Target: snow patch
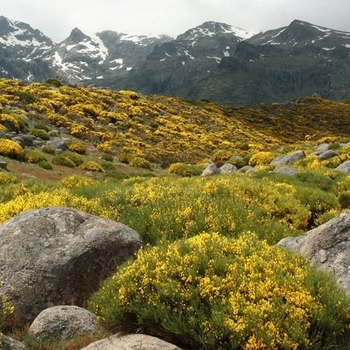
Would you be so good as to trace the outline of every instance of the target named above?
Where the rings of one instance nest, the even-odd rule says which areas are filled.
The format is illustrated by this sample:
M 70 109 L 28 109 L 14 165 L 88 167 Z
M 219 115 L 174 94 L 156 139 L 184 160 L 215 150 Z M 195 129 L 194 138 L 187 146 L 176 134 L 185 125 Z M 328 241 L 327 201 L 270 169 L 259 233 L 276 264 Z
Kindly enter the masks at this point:
M 210 59 L 214 59 L 216 62 L 217 63 L 219 64 L 220 63 L 222 59 L 220 57 L 210 56 L 206 56 L 206 58 Z
M 194 60 L 195 58 L 195 57 L 191 55 L 188 51 L 189 50 L 185 50 L 184 52 L 186 57 L 187 56 L 191 58 L 190 59 Z

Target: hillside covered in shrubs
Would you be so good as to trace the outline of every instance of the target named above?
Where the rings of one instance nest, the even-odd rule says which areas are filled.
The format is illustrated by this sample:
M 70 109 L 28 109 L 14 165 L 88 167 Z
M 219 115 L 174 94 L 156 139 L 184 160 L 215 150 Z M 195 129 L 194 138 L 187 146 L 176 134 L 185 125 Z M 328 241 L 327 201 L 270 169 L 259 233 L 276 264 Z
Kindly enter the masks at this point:
M 140 328 L 191 349 L 326 349 L 336 344 L 341 349 L 345 338 L 349 340 L 350 302 L 331 277 L 309 265 L 302 257 L 274 246 L 283 237 L 300 235 L 350 209 L 350 179 L 346 171 L 336 168 L 350 159 L 350 101 L 338 102 L 312 97 L 281 103 L 241 107 L 217 105 L 209 101 L 191 101 L 161 96 L 145 96 L 134 92 L 63 86 L 56 79 L 26 85 L 18 81 L 2 79 L 0 84 L 0 163 L 4 163 L 0 176 L 0 224 L 28 209 L 50 206 L 67 206 L 124 223 L 138 232 L 146 245 L 133 260 L 128 262 L 97 291 L 88 306 L 110 330 L 134 331 Z M 278 172 L 273 164 L 275 158 L 301 150 L 305 156 L 293 163 L 293 173 Z M 199 176 L 207 163 L 234 165 L 238 171 L 212 176 Z M 13 333 L 30 344 L 30 349 L 57 349 L 67 347 L 57 340 L 50 345 L 38 344 L 18 330 Z M 331 158 L 320 158 L 317 153 L 321 148 L 333 151 Z M 0 331 L 3 327 L 5 316 L 0 313 Z M 248 166 L 252 171 L 239 171 Z

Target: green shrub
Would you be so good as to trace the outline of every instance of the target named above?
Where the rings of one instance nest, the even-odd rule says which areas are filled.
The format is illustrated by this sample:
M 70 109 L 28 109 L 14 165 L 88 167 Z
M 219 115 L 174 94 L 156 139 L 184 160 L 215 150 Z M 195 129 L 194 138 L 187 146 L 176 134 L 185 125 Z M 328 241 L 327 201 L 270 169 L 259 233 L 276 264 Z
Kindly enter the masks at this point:
M 106 171 L 110 171 L 115 170 L 115 166 L 112 162 L 108 161 L 105 161 L 101 163 L 101 165 L 105 172 Z
M 19 91 L 14 94 L 19 97 L 20 102 L 24 103 L 25 104 L 29 104 L 35 102 L 35 97 L 32 93 L 23 91 Z
M 59 80 L 55 78 L 49 78 L 45 80 L 44 84 L 50 86 L 50 85 L 56 87 L 61 87 L 63 85 L 60 80 Z
M 39 150 L 33 149 L 25 149 L 24 154 L 24 160 L 28 163 L 38 163 L 42 161 L 47 161 L 47 159 Z
M 52 163 L 56 165 L 60 165 L 72 168 L 74 168 L 76 165 L 71 159 L 63 154 L 59 154 L 52 159 Z
M 154 334 L 191 347 L 211 350 L 226 349 L 306 349 L 316 346 L 322 346 L 342 335 L 349 325 L 350 299 L 338 289 L 334 280 L 329 275 L 307 264 L 302 256 L 274 246 L 269 246 L 252 234 L 246 234 L 235 240 L 215 234 L 204 233 L 189 239 L 185 239 L 166 245 L 140 250 L 135 261 L 129 262 L 119 269 L 117 273 L 106 281 L 98 292 L 90 299 L 89 307 L 100 319 L 113 329 L 126 327 L 146 329 L 150 334 Z
M 50 136 L 46 130 L 42 129 L 37 129 L 33 128 L 35 129 L 31 129 L 29 133 L 43 140 L 50 140 Z
M 41 129 L 46 131 L 47 132 L 48 132 L 52 129 L 49 126 L 43 123 L 36 123 L 33 125 L 34 129 Z
M 113 155 L 107 153 L 103 153 L 105 154 L 102 154 L 101 158 L 106 161 L 112 162 L 113 160 Z
M 19 160 L 23 160 L 24 156 L 24 150 L 21 146 L 21 145 L 14 141 L 7 139 L 0 139 L 0 155 Z
M 48 170 L 52 170 L 53 168 L 51 164 L 46 160 L 43 160 L 39 162 L 38 165 L 42 168 Z
M 48 146 L 46 145 L 42 147 L 42 151 L 45 153 L 50 154 L 55 154 L 55 150 L 52 146 Z
M 62 155 L 68 158 L 73 162 L 75 166 L 78 166 L 82 164 L 83 162 L 83 158 L 78 154 L 74 152 L 66 151 L 67 152 L 63 152 Z
M 81 168 L 85 170 L 91 171 L 104 172 L 104 170 L 102 166 L 98 163 L 94 161 L 86 161 L 88 162 L 84 162 L 81 164 Z
M 168 170 L 168 174 L 173 174 L 185 177 L 198 176 L 202 173 L 202 168 L 200 167 L 178 162 L 179 163 L 175 163 L 171 164 Z

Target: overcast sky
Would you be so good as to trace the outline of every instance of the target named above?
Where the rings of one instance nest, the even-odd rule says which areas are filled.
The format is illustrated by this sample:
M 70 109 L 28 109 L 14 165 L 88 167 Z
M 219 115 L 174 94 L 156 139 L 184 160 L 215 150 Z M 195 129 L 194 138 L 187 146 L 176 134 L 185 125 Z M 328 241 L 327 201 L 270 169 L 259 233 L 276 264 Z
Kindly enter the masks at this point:
M 93 33 L 105 30 L 111 30 L 122 33 L 143 34 L 167 34 L 174 37 L 209 20 L 226 23 L 250 31 L 273 29 L 288 25 L 294 19 L 302 20 L 326 27 L 350 32 L 350 0 L 0 0 L 0 14 L 11 19 L 28 23 L 34 28 L 38 29 L 53 40 L 58 42 L 68 37 L 72 29 L 76 27 L 88 33 Z

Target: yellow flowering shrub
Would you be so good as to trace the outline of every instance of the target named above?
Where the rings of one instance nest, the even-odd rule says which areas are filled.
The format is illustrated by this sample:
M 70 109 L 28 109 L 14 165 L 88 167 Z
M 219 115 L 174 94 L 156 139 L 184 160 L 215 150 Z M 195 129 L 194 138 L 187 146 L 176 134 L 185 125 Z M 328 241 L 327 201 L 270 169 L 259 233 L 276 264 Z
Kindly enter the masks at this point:
M 85 154 L 86 152 L 86 147 L 83 143 L 79 142 L 73 142 L 68 144 L 68 149 L 73 152 L 75 152 L 79 154 Z
M 196 348 L 204 348 L 209 350 L 232 349 L 305 349 L 326 344 L 328 340 L 334 341 L 350 324 L 350 301 L 346 294 L 338 289 L 334 280 L 325 273 L 307 264 L 304 258 L 299 255 L 277 247 L 268 245 L 253 234 L 247 233 L 236 240 L 224 237 L 216 233 L 204 233 L 197 236 L 139 251 L 135 261 L 128 262 L 103 284 L 98 292 L 90 299 L 89 309 L 97 315 L 101 321 L 112 328 L 142 327 L 147 332 Z
M 173 174 L 185 177 L 197 176 L 201 174 L 203 169 L 202 168 L 202 167 L 192 165 L 179 162 L 171 164 L 168 170 L 168 174 Z
M 0 116 L 0 124 L 5 127 L 5 130 L 19 132 L 20 130 L 20 126 L 17 120 L 14 115 L 9 114 L 5 113 L 1 113 Z
M 19 143 L 16 142 L 8 139 L 0 139 L 0 155 L 19 160 L 22 160 L 24 157 L 24 150 Z
M 92 186 L 95 184 L 95 180 L 86 177 L 74 175 L 68 177 L 66 177 L 60 180 L 59 183 L 61 185 L 64 187 L 69 189 Z
M 44 207 L 59 206 L 66 206 L 74 208 L 78 210 L 86 211 L 92 214 L 98 214 L 100 209 L 98 199 L 87 199 L 81 196 L 75 196 L 67 189 L 57 189 L 45 190 L 38 193 L 33 193 L 26 189 L 21 193 L 12 199 L 0 204 L 0 224 L 25 211 Z
M 103 168 L 100 164 L 95 161 L 90 160 L 92 161 L 87 161 L 82 163 L 80 166 L 81 168 L 85 170 L 90 171 L 104 172 L 104 170 Z
M 249 165 L 253 166 L 258 165 L 266 165 L 270 164 L 273 159 L 276 158 L 275 154 L 271 153 L 273 152 L 262 151 L 260 152 L 258 152 L 252 155 L 249 161 Z

